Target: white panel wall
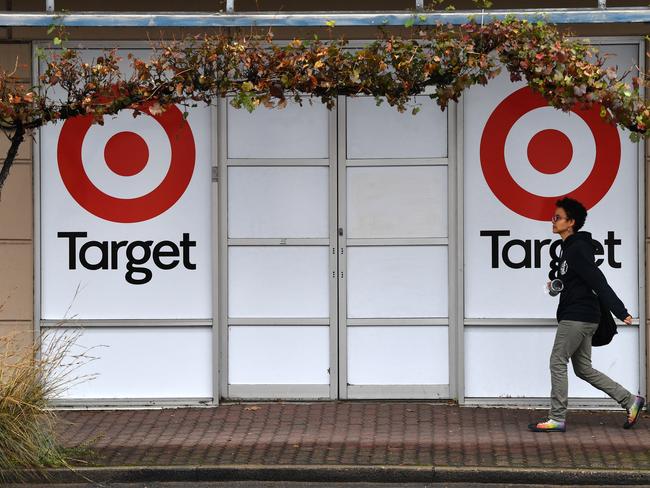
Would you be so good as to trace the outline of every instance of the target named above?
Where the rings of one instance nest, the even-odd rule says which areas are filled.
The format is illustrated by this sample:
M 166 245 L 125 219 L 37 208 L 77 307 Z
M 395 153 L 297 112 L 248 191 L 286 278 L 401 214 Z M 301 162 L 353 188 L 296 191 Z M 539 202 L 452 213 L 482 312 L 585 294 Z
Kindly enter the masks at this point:
M 229 384 L 329 384 L 329 328 L 325 326 L 234 326 L 229 329 Z
M 328 238 L 329 198 L 329 167 L 231 167 L 228 171 L 228 229 L 230 238 L 292 238 L 297 237 Z
M 421 111 L 415 116 L 409 111 L 402 113 L 384 103 L 377 108 L 374 97 L 348 97 L 347 102 L 347 159 L 380 158 L 438 158 L 447 156 L 447 115 L 432 100 L 425 96 L 420 96 L 416 98 Z
M 229 317 L 329 317 L 329 248 L 322 246 L 317 247 L 297 246 L 277 247 L 245 246 L 229 248 Z
M 63 364 L 79 361 L 76 355 L 83 354 L 96 360 L 82 362 L 81 366 L 66 377 L 70 379 L 94 376 L 92 380 L 80 382 L 61 395 L 60 399 L 75 399 L 98 398 L 111 399 L 186 398 L 212 398 L 212 332 L 211 328 L 189 327 L 93 328 L 80 331 L 62 328 L 57 330 L 49 329 L 44 342 L 44 351 L 49 350 L 48 345 L 58 337 L 76 337 L 76 345 L 71 348 Z
M 328 122 L 329 112 L 325 104 L 304 102 L 302 108 L 296 102 L 289 102 L 285 109 L 268 109 L 261 107 L 252 113 L 228 106 L 228 157 L 232 159 L 239 158 L 328 158 Z
M 383 166 L 381 167 L 351 167 L 347 169 L 347 214 L 348 236 L 352 238 L 382 238 L 447 237 L 447 166 Z
M 348 318 L 432 317 L 444 317 L 448 316 L 447 248 L 442 246 L 371 246 L 348 248 Z
M 448 326 L 363 326 L 348 328 L 348 382 L 353 385 L 420 385 L 447 384 L 449 380 L 448 357 Z
M 555 333 L 555 327 L 507 326 L 496 327 L 488 326 L 465 326 L 465 397 L 548 397 L 550 392 L 549 359 L 553 344 Z M 592 361 L 595 368 L 606 374 L 632 392 L 637 392 L 639 388 L 638 366 L 639 362 L 638 348 L 639 332 L 637 326 L 618 326 L 619 333 L 608 346 L 592 348 Z M 571 364 L 569 364 L 569 394 L 573 397 L 589 397 L 603 398 L 608 397 L 574 375 Z

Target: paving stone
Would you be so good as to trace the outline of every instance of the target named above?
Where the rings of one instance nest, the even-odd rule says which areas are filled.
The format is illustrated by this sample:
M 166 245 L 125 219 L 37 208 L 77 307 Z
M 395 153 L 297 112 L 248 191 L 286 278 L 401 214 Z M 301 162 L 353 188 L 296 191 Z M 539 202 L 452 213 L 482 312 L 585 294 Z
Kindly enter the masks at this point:
M 646 412 L 632 430 L 622 430 L 625 412 L 597 411 L 570 411 L 567 433 L 530 433 L 525 428 L 544 414 L 531 409 L 462 407 L 447 404 L 355 402 L 315 403 L 279 403 L 227 404 L 212 408 L 188 408 L 139 411 L 59 411 L 59 429 L 61 442 L 68 447 L 90 445 L 96 455 L 94 463 L 105 466 L 154 465 L 284 464 L 288 465 L 343 464 L 427 465 L 457 467 L 506 467 L 592 469 L 606 468 L 638 470 L 650 470 L 650 416 Z

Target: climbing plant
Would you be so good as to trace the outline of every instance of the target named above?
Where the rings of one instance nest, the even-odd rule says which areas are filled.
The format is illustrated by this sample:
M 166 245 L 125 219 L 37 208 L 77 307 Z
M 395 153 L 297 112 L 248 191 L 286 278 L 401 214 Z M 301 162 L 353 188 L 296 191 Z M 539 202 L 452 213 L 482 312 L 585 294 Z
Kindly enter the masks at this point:
M 212 104 L 219 98 L 229 97 L 232 106 L 252 111 L 258 107 L 283 108 L 289 100 L 324 103 L 332 109 L 338 96 L 369 95 L 402 111 L 418 112 L 415 95 L 428 95 L 444 109 L 472 85 L 485 85 L 505 68 L 513 81 L 523 80 L 552 106 L 565 111 L 574 107 L 589 108 L 597 103 L 603 120 L 626 128 L 634 141 L 646 136 L 650 117 L 650 109 L 639 92 L 645 81 L 642 77 L 604 67 L 604 60 L 585 42 L 569 37 L 550 24 L 513 18 L 485 22 L 471 21 L 461 26 L 442 25 L 418 26 L 418 17 L 414 16 L 410 36 L 400 37 L 382 32 L 378 39 L 353 50 L 345 40 L 296 40 L 286 43 L 275 42 L 272 37 L 208 35 L 154 43 L 151 57 L 144 59 L 128 55 L 132 69 L 128 75 L 120 71 L 118 52 L 112 49 L 93 61 L 84 60 L 79 50 L 65 46 L 43 60 L 45 66 L 37 85 L 32 87 L 17 83 L 13 73 L 0 71 L 0 129 L 12 140 L 0 173 L 0 191 L 20 145 L 31 131 L 48 123 L 79 116 L 90 116 L 100 125 L 105 117 L 130 108 L 137 115 L 145 102 L 154 116 L 173 104 L 189 107 L 198 104 Z

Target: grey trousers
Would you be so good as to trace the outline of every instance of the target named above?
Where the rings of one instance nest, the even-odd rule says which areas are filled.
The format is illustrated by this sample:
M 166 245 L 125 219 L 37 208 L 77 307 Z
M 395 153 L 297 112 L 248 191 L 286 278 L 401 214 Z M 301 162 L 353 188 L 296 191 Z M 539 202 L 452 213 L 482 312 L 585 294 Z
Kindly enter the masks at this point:
M 553 348 L 550 358 L 551 388 L 551 403 L 550 418 L 560 421 L 565 421 L 568 402 L 568 388 L 567 365 L 570 358 L 576 376 L 586 381 L 596 388 L 604 392 L 619 403 L 624 408 L 630 408 L 636 397 L 623 387 L 592 367 L 591 358 L 591 339 L 599 324 L 575 321 L 559 321 Z

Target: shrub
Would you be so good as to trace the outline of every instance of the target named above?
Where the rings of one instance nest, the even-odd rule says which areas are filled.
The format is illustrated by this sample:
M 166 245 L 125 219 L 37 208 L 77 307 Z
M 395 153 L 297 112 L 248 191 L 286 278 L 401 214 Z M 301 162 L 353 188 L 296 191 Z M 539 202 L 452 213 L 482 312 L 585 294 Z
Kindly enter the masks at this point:
M 91 359 L 85 351 L 77 355 L 71 354 L 80 332 L 59 333 L 53 328 L 32 345 L 21 345 L 18 334 L 0 337 L 0 481 L 9 478 L 23 478 L 31 473 L 45 475 L 44 468 L 68 466 L 67 451 L 57 443 L 56 430 L 57 412 L 49 407 L 49 401 L 59 396 L 72 385 L 86 380 L 89 376 L 74 376 L 77 369 Z

